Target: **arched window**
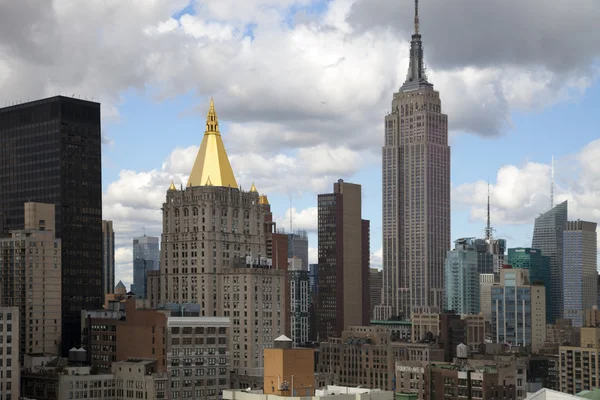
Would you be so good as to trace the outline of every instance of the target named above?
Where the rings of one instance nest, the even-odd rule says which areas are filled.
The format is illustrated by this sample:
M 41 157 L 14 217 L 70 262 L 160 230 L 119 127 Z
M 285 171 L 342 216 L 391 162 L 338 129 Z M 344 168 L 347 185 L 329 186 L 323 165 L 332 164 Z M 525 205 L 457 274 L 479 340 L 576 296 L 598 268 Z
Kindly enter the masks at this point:
M 198 216 L 198 209 L 199 208 L 195 207 L 193 209 L 193 216 Z
M 175 217 L 179 217 L 179 209 L 175 209 Z
M 184 215 L 185 217 L 189 216 L 189 210 L 186 208 L 184 208 Z

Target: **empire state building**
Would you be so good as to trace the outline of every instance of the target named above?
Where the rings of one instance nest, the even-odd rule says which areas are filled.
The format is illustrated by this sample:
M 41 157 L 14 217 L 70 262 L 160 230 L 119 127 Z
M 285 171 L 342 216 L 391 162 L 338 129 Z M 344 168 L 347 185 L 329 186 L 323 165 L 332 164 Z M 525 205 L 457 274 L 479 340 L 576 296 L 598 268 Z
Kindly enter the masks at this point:
M 419 29 L 418 0 L 415 0 L 415 28 L 410 47 L 410 61 L 406 80 L 398 92 L 393 95 L 391 111 L 385 118 L 385 143 L 382 150 L 383 276 L 382 304 L 375 309 L 376 317 L 387 318 L 398 315 L 408 319 L 415 312 L 441 312 L 443 305 L 444 277 L 444 263 L 447 252 L 450 248 L 450 148 L 448 144 L 448 130 L 447 115 L 443 114 L 439 94 L 427 79 L 424 65 L 423 46 Z

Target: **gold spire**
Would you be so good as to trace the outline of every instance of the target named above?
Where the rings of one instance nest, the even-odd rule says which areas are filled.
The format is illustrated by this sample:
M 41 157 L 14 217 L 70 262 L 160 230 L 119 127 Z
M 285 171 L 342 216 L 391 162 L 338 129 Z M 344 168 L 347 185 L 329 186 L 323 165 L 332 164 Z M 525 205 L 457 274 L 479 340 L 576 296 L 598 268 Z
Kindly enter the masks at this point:
M 250 187 L 250 192 L 257 192 L 257 190 L 253 181 L 251 188 Z
M 168 190 L 171 191 L 175 191 L 176 189 L 175 185 L 174 184 L 173 180 L 172 180 Z
M 206 128 L 203 139 L 190 175 L 187 186 L 206 186 L 204 185 L 238 188 L 219 130 L 218 120 L 214 105 L 213 99 L 211 97 L 206 123 Z
M 269 203 L 268 199 L 266 195 L 260 195 L 259 198 L 259 204 L 264 205 L 268 205 Z

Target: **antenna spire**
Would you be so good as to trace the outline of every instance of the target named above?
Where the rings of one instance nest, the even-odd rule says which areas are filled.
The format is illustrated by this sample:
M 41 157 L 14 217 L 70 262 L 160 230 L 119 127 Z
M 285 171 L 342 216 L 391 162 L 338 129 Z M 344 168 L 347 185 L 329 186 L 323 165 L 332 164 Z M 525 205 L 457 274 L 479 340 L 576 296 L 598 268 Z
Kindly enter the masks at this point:
M 554 171 L 554 158 L 552 154 L 551 165 L 551 179 L 550 198 L 550 208 L 552 209 L 554 206 L 554 188 L 555 184 L 554 182 L 555 178 Z
M 487 192 L 488 190 L 487 197 L 487 220 L 486 235 L 486 239 L 490 239 L 491 237 L 491 227 L 490 208 L 490 185 L 488 181 L 488 185 Z
M 419 0 L 415 0 L 414 28 L 415 32 L 411 35 L 410 56 L 409 66 L 406 79 L 401 88 L 402 91 L 409 91 L 418 89 L 424 86 L 433 87 L 427 80 L 426 71 L 424 60 L 424 54 L 423 45 L 419 29 Z
M 419 19 L 418 8 L 418 4 L 419 0 L 415 0 L 415 16 L 414 20 L 415 30 L 415 34 L 419 34 Z

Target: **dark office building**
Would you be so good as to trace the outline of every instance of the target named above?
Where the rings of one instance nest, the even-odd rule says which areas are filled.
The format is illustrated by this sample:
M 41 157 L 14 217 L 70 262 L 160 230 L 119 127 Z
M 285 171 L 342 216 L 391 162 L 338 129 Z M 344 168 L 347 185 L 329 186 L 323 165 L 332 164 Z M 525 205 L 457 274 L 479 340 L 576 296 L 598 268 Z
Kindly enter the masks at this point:
M 439 340 L 443 347 L 444 351 L 444 361 L 451 363 L 457 356 L 457 347 L 459 344 L 467 342 L 466 331 L 466 321 L 460 318 L 462 317 L 453 311 L 447 311 L 439 315 L 440 321 L 440 336 Z
M 102 215 L 100 103 L 59 96 L 0 109 L 0 235 L 8 236 L 10 230 L 24 228 L 24 203 L 30 201 L 56 204 L 56 236 L 62 240 L 62 299 L 63 319 L 61 348 L 65 356 L 70 348 L 80 345 L 80 310 L 100 308 L 103 302 L 102 284 Z
M 338 337 L 350 326 L 369 325 L 370 298 L 368 294 L 369 286 L 369 222 L 361 219 L 361 186 L 345 182 L 340 179 L 334 186 L 334 193 L 318 195 L 318 278 L 317 332 L 320 341 L 326 340 L 330 337 Z

